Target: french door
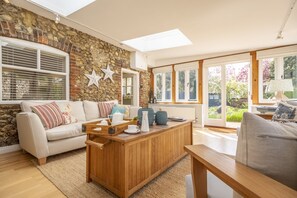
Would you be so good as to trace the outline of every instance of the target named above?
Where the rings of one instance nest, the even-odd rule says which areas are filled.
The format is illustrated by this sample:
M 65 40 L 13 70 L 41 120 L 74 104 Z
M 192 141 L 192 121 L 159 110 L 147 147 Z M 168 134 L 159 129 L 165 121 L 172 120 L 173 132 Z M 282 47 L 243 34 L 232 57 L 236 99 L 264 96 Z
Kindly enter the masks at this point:
M 235 128 L 239 126 L 244 112 L 248 111 L 250 102 L 250 62 L 239 62 L 235 63 L 225 64 L 204 67 L 204 75 L 205 81 L 204 85 L 205 117 L 205 124 L 207 125 L 223 127 L 228 127 Z

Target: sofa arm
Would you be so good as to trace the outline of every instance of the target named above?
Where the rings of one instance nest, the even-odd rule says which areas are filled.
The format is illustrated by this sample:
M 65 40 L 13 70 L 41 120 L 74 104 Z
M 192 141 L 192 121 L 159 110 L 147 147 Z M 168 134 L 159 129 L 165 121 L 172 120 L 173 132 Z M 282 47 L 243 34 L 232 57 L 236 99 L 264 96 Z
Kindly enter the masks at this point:
M 45 130 L 39 117 L 35 114 L 31 112 L 23 112 L 16 115 L 17 122 L 18 134 L 19 137 L 20 147 L 33 155 L 38 159 L 47 157 L 49 154 L 48 143 Z
M 209 148 L 204 145 L 191 145 L 189 146 L 185 146 L 185 150 L 191 155 L 192 163 L 192 174 L 194 191 L 195 197 L 207 197 L 207 170 L 211 172 L 225 183 L 232 188 L 241 195 L 245 197 L 282 197 L 285 195 L 286 198 L 292 197 L 297 198 L 297 193 L 295 190 L 288 187 L 283 184 L 278 182 L 267 176 L 230 158 Z

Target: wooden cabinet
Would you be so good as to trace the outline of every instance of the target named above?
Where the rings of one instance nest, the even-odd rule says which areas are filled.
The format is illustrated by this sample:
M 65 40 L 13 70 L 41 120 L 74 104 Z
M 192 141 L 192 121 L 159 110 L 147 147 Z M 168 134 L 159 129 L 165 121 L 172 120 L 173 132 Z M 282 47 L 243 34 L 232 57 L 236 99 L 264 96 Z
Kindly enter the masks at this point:
M 87 139 L 97 143 L 105 143 L 103 150 L 96 146 L 89 144 L 87 146 L 87 182 L 95 181 L 113 192 L 120 197 L 128 197 L 172 165 L 186 155 L 184 149 L 184 145 L 192 145 L 192 122 L 188 121 L 187 122 L 179 123 L 169 122 L 167 126 L 155 126 L 150 128 L 150 132 L 146 133 L 142 133 L 135 135 L 129 135 L 128 137 L 110 136 L 102 137 L 94 135 L 88 134 Z

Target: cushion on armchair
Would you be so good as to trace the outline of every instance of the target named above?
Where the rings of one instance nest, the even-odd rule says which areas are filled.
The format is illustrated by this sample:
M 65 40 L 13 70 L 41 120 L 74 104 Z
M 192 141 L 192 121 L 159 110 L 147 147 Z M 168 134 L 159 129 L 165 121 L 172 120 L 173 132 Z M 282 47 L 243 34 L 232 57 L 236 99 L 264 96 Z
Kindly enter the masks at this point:
M 244 113 L 243 119 L 241 125 L 240 131 L 238 135 L 238 139 L 236 157 L 236 161 L 240 162 L 296 190 L 297 190 L 297 123 L 287 123 L 271 122 L 251 113 Z

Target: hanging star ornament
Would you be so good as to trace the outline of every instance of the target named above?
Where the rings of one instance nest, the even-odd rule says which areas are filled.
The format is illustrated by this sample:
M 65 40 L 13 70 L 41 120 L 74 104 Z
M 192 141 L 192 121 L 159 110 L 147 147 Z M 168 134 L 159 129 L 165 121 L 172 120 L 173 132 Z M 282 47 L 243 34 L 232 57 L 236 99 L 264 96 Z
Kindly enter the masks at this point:
M 95 71 L 93 70 L 91 75 L 89 74 L 85 74 L 85 75 L 89 80 L 88 86 L 90 86 L 94 84 L 99 88 L 99 82 L 98 82 L 101 78 L 101 77 L 97 75 Z
M 104 79 L 105 81 L 108 77 L 113 83 L 114 81 L 114 79 L 113 81 L 112 76 L 114 73 L 115 72 L 111 71 L 109 64 L 106 69 L 101 69 L 105 74 Z

